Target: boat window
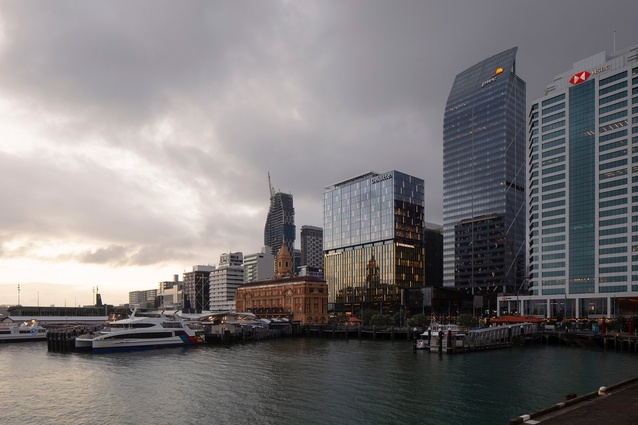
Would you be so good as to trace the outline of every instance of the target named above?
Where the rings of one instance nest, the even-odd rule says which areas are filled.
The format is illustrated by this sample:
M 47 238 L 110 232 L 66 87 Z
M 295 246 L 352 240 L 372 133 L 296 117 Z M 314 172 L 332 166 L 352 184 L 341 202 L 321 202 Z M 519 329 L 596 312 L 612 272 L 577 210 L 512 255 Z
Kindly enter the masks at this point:
M 171 332 L 152 332 L 148 333 L 132 333 L 124 334 L 126 333 L 121 334 L 108 336 L 104 338 L 105 340 L 116 339 L 141 339 L 164 338 L 169 338 L 173 336 Z
M 129 327 L 134 328 L 146 328 L 155 326 L 155 324 L 151 323 L 134 323 Z

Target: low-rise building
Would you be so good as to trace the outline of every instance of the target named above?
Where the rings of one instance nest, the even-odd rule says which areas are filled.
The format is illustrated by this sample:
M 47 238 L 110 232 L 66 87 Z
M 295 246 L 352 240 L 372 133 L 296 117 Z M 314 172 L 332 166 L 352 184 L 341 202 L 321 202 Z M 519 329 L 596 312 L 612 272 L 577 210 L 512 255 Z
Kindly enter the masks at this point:
M 286 318 L 290 320 L 299 321 L 302 325 L 315 323 L 322 324 L 328 323 L 328 286 L 324 280 L 310 276 L 299 276 L 247 283 L 236 290 L 236 312 L 251 312 L 262 318 Z

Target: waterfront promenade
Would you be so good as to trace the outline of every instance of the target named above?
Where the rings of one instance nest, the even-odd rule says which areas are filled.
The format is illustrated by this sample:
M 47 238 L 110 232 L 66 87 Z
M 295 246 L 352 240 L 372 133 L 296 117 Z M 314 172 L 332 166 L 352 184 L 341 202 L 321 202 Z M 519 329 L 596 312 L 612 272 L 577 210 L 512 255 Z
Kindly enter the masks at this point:
M 602 391 L 597 391 L 556 404 L 540 411 L 524 415 L 510 420 L 510 425 L 521 424 L 566 425 L 576 424 L 583 425 L 630 425 L 638 423 L 638 377 L 607 387 Z

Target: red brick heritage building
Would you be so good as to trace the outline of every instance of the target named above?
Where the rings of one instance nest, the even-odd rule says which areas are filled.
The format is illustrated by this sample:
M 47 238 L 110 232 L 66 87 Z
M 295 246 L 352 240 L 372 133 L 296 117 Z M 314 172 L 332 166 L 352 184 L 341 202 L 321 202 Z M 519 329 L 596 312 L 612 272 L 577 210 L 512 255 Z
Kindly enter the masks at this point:
M 238 288 L 236 292 L 236 312 L 251 312 L 262 318 L 285 318 L 301 322 L 302 325 L 314 323 L 319 324 L 328 322 L 328 287 L 325 281 L 312 276 L 298 276 L 248 283 Z

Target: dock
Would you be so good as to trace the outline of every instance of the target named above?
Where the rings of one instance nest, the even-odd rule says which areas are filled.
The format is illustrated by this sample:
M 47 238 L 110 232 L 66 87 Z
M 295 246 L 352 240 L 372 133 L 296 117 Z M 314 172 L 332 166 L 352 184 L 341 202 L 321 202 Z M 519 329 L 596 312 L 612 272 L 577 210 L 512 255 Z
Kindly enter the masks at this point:
M 405 326 L 401 327 L 390 326 L 382 327 L 378 326 L 342 325 L 328 324 L 330 325 L 306 325 L 301 330 L 301 335 L 308 337 L 316 337 L 336 339 L 355 339 L 360 340 L 365 339 L 378 340 L 411 340 L 419 334 L 422 330 Z
M 529 341 L 537 342 L 541 340 L 542 333 L 536 324 L 529 323 L 498 326 L 494 327 L 470 330 L 466 332 L 461 332 L 442 329 L 443 337 L 439 337 L 431 334 L 424 338 L 419 339 L 415 339 L 413 346 L 415 351 L 419 345 L 431 352 L 450 354 L 489 350 L 511 347 L 515 343 L 522 345 Z
M 609 386 L 603 386 L 598 390 L 579 397 L 572 395 L 566 396 L 566 400 L 544 409 L 517 417 L 510 420 L 510 425 L 526 424 L 561 425 L 573 424 L 586 425 L 615 425 L 634 424 L 638 423 L 638 377 Z

